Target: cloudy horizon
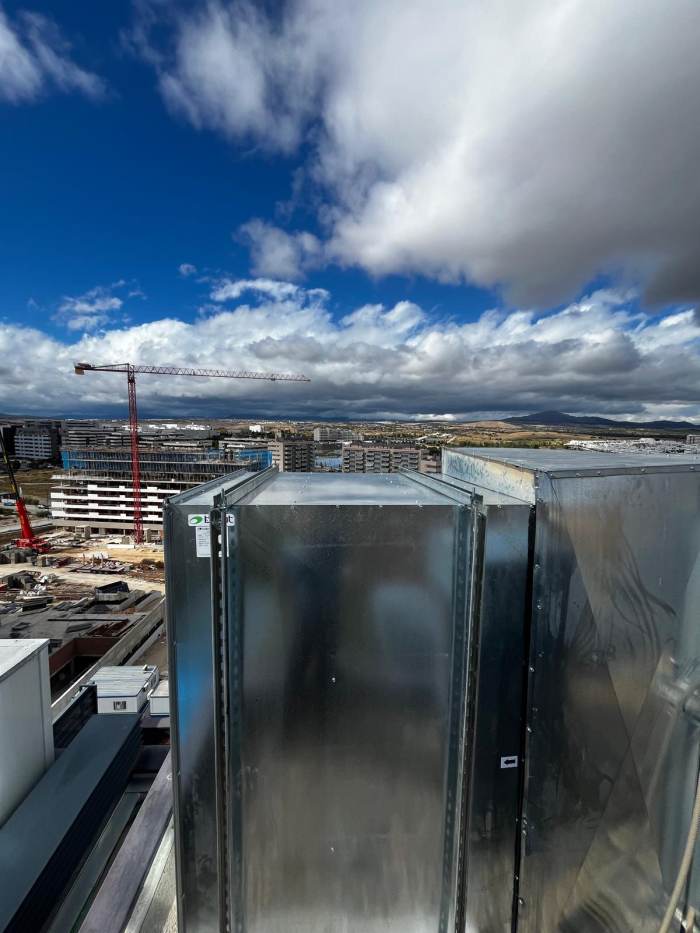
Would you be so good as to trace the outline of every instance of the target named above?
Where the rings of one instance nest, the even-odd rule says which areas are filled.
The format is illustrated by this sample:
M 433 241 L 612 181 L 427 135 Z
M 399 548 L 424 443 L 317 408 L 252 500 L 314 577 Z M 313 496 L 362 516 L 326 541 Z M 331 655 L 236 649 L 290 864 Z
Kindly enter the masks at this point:
M 221 416 L 454 420 L 547 410 L 639 420 L 700 420 L 700 123 L 697 119 L 700 65 L 695 46 L 700 10 L 693 0 L 547 3 L 543 0 L 412 3 L 366 0 L 342 7 L 330 0 L 290 0 L 272 9 L 241 0 L 171 3 L 137 0 L 128 8 L 98 12 L 80 2 L 57 18 L 48 2 L 0 4 L 0 111 L 5 122 L 2 299 L 0 303 L 0 413 L 103 415 L 125 409 L 125 388 L 116 375 L 73 376 L 74 360 L 305 372 L 308 384 L 144 377 L 138 382 L 141 411 L 151 417 Z

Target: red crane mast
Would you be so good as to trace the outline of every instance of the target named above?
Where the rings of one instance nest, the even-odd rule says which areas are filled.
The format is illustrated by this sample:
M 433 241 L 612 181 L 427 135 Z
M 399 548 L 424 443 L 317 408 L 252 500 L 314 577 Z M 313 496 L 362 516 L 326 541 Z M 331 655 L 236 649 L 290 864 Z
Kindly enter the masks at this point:
M 28 548 L 40 553 L 50 550 L 49 544 L 43 539 L 34 535 L 27 509 L 17 483 L 11 461 L 4 442 L 2 431 L 0 429 L 0 447 L 15 499 L 15 505 L 18 517 L 20 529 L 20 537 L 15 541 L 15 545 L 20 548 Z
M 138 365 L 129 363 L 109 364 L 93 364 L 81 362 L 74 364 L 75 375 L 83 375 L 87 372 L 126 372 L 128 387 L 132 480 L 134 501 L 134 541 L 140 544 L 144 538 L 141 499 L 141 484 L 138 433 L 138 419 L 136 395 L 136 374 L 149 374 L 246 379 L 274 381 L 310 382 L 305 375 L 288 373 L 267 373 L 251 371 L 231 371 L 216 369 L 198 369 L 174 366 Z

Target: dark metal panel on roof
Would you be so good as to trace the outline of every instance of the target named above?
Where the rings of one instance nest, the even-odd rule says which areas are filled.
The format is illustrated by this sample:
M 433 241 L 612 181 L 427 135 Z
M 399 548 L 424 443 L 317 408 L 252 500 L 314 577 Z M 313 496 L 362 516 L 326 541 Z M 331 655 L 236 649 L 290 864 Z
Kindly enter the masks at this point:
M 137 715 L 126 714 L 121 716 L 97 715 L 91 718 L 63 753 L 48 770 L 0 830 L 0 930 L 16 932 L 40 929 L 102 820 L 107 814 L 119 790 L 125 784 L 137 753 L 140 740 Z

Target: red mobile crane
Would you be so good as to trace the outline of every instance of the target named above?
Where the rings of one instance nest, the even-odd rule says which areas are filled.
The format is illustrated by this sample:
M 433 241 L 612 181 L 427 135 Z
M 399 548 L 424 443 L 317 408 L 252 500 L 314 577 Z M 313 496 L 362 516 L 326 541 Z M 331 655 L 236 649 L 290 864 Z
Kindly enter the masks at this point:
M 300 374 L 278 373 L 267 373 L 247 371 L 230 371 L 215 369 L 195 369 L 172 366 L 136 365 L 130 363 L 108 364 L 93 364 L 81 362 L 74 364 L 75 375 L 83 375 L 87 372 L 117 372 L 126 373 L 128 386 L 132 479 L 134 499 L 134 539 L 137 544 L 143 542 L 143 526 L 141 502 L 141 486 L 138 441 L 138 421 L 136 397 L 136 374 L 153 374 L 226 378 L 237 378 L 278 381 L 310 382 L 307 377 Z
M 50 550 L 50 545 L 42 538 L 34 535 L 26 505 L 18 487 L 9 455 L 6 448 L 2 431 L 0 429 L 0 444 L 3 458 L 15 499 L 15 504 L 20 527 L 20 536 L 14 543 L 16 547 L 31 549 L 39 553 L 44 553 Z

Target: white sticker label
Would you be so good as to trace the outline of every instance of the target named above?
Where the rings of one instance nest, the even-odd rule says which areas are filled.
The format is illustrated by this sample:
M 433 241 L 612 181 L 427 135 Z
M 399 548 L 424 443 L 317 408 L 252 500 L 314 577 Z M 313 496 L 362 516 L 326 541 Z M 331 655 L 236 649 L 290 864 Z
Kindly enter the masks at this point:
M 226 524 L 229 526 L 235 526 L 235 515 L 230 513 L 227 513 L 226 518 Z
M 194 514 L 189 516 L 188 517 L 188 523 L 189 527 L 207 525 L 210 523 L 210 517 L 205 514 Z
M 196 553 L 197 557 L 211 557 L 211 541 L 209 525 L 205 524 L 196 527 L 195 531 Z
M 509 756 L 501 757 L 500 761 L 500 765 L 501 769 L 508 769 L 517 768 L 518 764 L 518 756 L 514 755 L 515 756 Z

